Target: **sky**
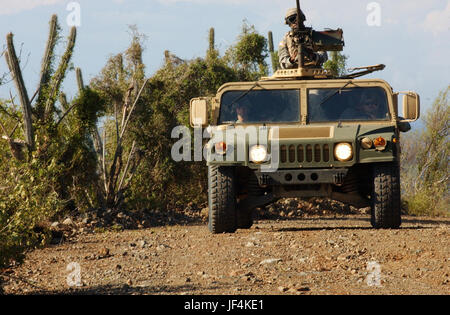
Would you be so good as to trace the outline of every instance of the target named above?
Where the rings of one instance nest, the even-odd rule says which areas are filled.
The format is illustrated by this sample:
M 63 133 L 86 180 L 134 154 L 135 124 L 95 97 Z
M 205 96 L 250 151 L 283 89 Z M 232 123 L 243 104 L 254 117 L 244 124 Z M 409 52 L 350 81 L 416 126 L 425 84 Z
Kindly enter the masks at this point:
M 148 36 L 145 44 L 146 50 L 143 56 L 147 76 L 151 76 L 163 63 L 163 52 L 167 50 L 185 60 L 204 56 L 208 46 L 208 34 L 211 27 L 215 27 L 216 45 L 222 54 L 235 42 L 245 20 L 261 34 L 267 36 L 268 31 L 273 31 L 275 46 L 289 29 L 284 23 L 284 15 L 288 8 L 295 7 L 295 0 L 80 0 L 76 1 L 58 0 L 0 0 L 0 54 L 5 47 L 7 33 L 13 32 L 16 49 L 21 51 L 23 71 L 29 94 L 33 94 L 37 87 L 41 61 L 48 34 L 48 23 L 52 14 L 57 14 L 61 25 L 63 39 L 67 38 L 71 24 L 79 24 L 73 64 L 83 70 L 83 76 L 86 83 L 100 72 L 109 57 L 125 50 L 130 42 L 129 25 L 137 25 L 139 32 Z M 306 25 L 317 30 L 343 28 L 346 45 L 343 52 L 348 58 L 348 68 L 380 64 L 387 65 L 384 71 L 372 74 L 366 77 L 385 79 L 396 91 L 416 91 L 421 95 L 423 112 L 430 106 L 439 93 L 450 84 L 450 0 L 380 0 L 376 1 L 358 0 L 301 0 L 302 9 L 307 17 Z M 73 70 L 66 78 L 63 89 L 70 96 L 74 96 L 76 89 L 75 74 Z M 0 86 L 0 98 L 9 98 L 9 91 L 15 95 L 13 82 Z M 0 60 L 0 75 L 8 70 L 3 56 Z M 59 49 L 60 55 L 65 46 L 61 45 Z

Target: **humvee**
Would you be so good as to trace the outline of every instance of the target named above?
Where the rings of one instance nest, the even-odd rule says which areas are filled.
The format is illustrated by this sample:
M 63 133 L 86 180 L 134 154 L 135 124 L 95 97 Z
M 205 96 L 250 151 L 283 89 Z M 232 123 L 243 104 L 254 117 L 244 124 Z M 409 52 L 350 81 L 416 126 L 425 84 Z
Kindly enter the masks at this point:
M 320 197 L 329 198 L 358 207 L 371 207 L 371 223 L 374 228 L 393 229 L 401 226 L 400 147 L 401 132 L 407 132 L 411 128 L 409 123 L 418 120 L 420 113 L 420 96 L 413 92 L 396 93 L 388 83 L 380 79 L 358 79 L 351 77 L 332 79 L 326 78 L 326 70 L 310 69 L 279 70 L 273 77 L 256 82 L 236 82 L 224 84 L 213 98 L 197 98 L 190 101 L 191 126 L 208 127 L 211 139 L 206 146 L 207 155 L 208 179 L 209 228 L 212 233 L 234 233 L 238 228 L 247 229 L 253 225 L 252 213 L 255 208 L 267 205 L 281 198 L 299 198 Z M 403 95 L 403 111 L 401 117 L 399 111 L 399 95 Z M 380 70 L 380 65 L 371 69 Z M 244 113 L 238 111 L 244 106 Z
M 418 94 L 413 92 L 395 92 L 386 81 L 378 79 L 357 79 L 364 75 L 385 69 L 384 65 L 356 68 L 348 74 L 339 77 L 307 61 L 306 51 L 341 51 L 344 45 L 342 29 L 317 32 L 301 23 L 300 1 L 297 0 L 297 28 L 294 32 L 299 39 L 298 68 L 278 70 L 272 77 L 264 78 L 257 82 L 237 82 L 224 84 L 213 98 L 198 98 L 191 100 L 190 107 L 191 126 L 201 128 L 206 127 L 212 139 L 206 145 L 208 173 L 209 230 L 213 233 L 233 233 L 239 228 L 249 228 L 253 225 L 252 212 L 256 207 L 265 206 L 278 199 L 288 197 L 295 198 L 322 197 L 334 199 L 358 207 L 371 207 L 371 223 L 374 228 L 399 228 L 401 224 L 400 151 L 400 133 L 411 130 L 410 123 L 420 118 L 420 99 Z M 399 113 L 399 94 L 403 95 L 403 113 Z

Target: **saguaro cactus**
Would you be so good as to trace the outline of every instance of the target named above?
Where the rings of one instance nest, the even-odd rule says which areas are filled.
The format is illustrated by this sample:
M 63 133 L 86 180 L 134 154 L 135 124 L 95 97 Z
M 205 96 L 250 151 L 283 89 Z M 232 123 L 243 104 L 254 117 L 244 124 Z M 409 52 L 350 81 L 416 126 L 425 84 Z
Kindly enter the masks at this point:
M 209 37 L 209 51 L 212 52 L 215 50 L 215 30 L 214 28 L 210 28 Z
M 268 34 L 268 40 L 269 48 L 269 52 L 274 52 L 273 36 L 273 35 L 272 31 L 269 31 Z
M 20 68 L 19 61 L 16 54 L 13 41 L 13 34 L 9 33 L 7 36 L 7 52 L 5 53 L 5 57 L 10 71 L 12 75 L 20 101 L 23 113 L 23 125 L 25 137 L 25 141 L 30 151 L 33 151 L 35 146 L 34 137 L 34 132 L 32 122 L 32 110 L 26 87 L 23 80 L 22 73 Z
M 276 72 L 278 70 L 279 66 L 278 66 L 279 64 L 277 54 L 278 53 L 274 51 L 274 48 L 273 35 L 272 31 L 269 31 L 268 34 L 268 38 L 269 50 L 271 57 L 272 68 L 273 72 Z
M 215 48 L 215 30 L 214 28 L 210 28 L 209 33 L 209 40 L 208 38 L 209 43 L 208 50 L 206 56 L 207 60 L 211 61 L 216 59 L 217 58 L 219 54 L 217 50 Z

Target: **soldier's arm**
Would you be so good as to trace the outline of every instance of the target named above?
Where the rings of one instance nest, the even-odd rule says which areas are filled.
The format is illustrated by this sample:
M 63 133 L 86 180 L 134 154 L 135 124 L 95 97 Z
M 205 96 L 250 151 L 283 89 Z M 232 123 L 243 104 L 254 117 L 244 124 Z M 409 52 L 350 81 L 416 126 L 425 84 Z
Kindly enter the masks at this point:
M 294 64 L 290 62 L 290 56 L 285 40 L 284 40 L 280 43 L 278 51 L 279 58 L 279 62 L 282 69 L 290 69 L 294 68 Z

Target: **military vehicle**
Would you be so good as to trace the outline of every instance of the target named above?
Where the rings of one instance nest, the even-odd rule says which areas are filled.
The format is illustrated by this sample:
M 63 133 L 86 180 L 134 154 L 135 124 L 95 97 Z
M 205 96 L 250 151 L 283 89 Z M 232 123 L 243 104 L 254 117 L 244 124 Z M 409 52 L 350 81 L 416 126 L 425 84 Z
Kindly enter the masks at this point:
M 212 137 L 206 146 L 208 174 L 209 229 L 213 233 L 232 233 L 240 228 L 245 229 L 253 226 L 252 213 L 255 208 L 267 205 L 281 198 L 298 198 L 321 197 L 334 199 L 358 207 L 371 207 L 371 225 L 377 229 L 395 229 L 401 226 L 400 151 L 401 133 L 411 130 L 410 122 L 416 121 L 420 115 L 420 96 L 413 92 L 395 92 L 386 81 L 379 79 L 357 79 L 363 75 L 384 69 L 384 65 L 359 68 L 352 74 L 336 77 L 324 69 L 304 67 L 300 61 L 298 69 L 279 70 L 272 77 L 264 78 L 257 82 L 231 82 L 220 87 L 215 97 L 204 97 L 191 100 L 190 106 L 191 126 L 206 128 Z M 341 30 L 331 33 L 329 49 L 340 50 L 344 44 Z M 321 48 L 326 44 L 327 39 L 322 36 L 320 40 Z M 399 95 L 403 95 L 403 105 L 399 105 Z M 399 113 L 399 107 L 403 107 L 403 112 Z M 342 42 L 336 46 L 336 39 Z

